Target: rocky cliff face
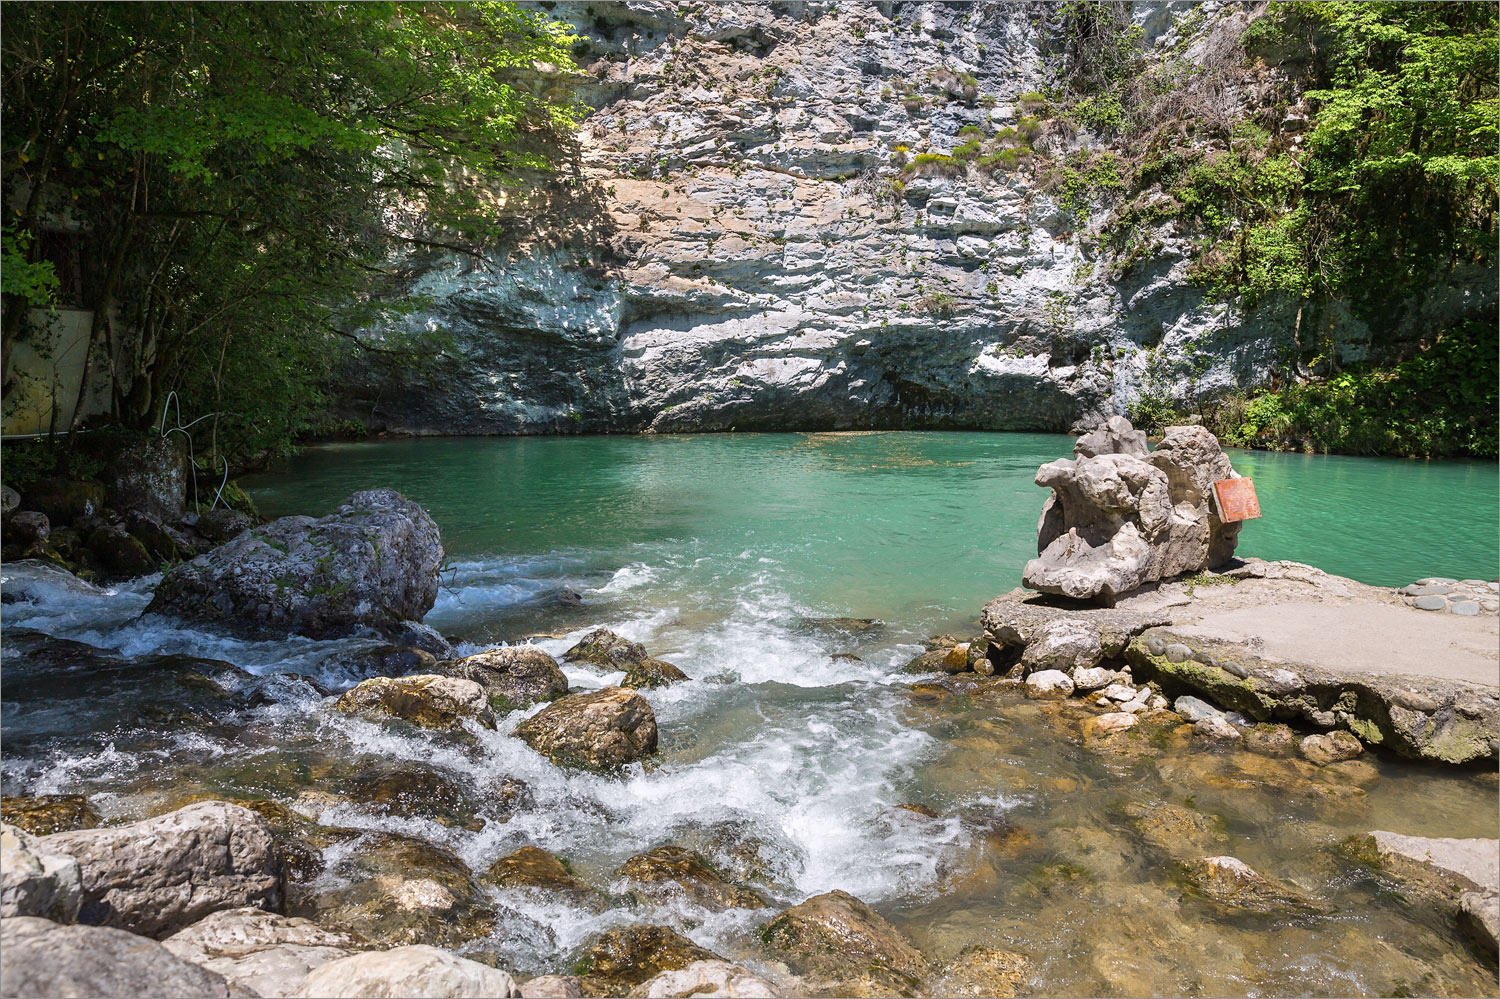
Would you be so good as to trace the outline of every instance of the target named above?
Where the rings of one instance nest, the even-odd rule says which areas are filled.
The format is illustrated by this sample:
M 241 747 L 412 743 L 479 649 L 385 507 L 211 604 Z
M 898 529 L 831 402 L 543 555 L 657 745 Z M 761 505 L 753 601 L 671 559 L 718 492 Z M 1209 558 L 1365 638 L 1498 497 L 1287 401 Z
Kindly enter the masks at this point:
M 1039 159 L 988 171 L 921 156 L 953 152 L 970 126 L 987 135 L 1023 124 L 1025 94 L 1046 88 L 1058 62 L 1054 3 L 571 3 L 541 5 L 576 26 L 585 100 L 593 107 L 557 184 L 506 201 L 507 224 L 486 259 L 435 254 L 403 261 L 404 292 L 423 296 L 424 308 L 406 321 L 367 332 L 373 342 L 425 329 L 446 334 L 451 345 L 422 372 L 368 358 L 351 371 L 343 408 L 372 426 L 416 432 L 492 433 L 779 428 L 964 428 L 1064 430 L 1122 412 L 1138 393 L 1151 358 L 1195 358 L 1190 373 L 1160 375 L 1157 386 L 1178 394 L 1251 384 L 1264 377 L 1294 335 L 1296 307 L 1271 303 L 1249 313 L 1215 302 L 1187 279 L 1192 234 L 1166 227 L 1124 268 L 1096 237 L 1105 206 L 1087 189 L 1065 198 L 1038 163 L 1090 145 L 1090 135 L 1030 122 Z M 1134 3 L 1145 47 L 1159 58 L 1199 58 L 1233 42 L 1254 11 L 1244 5 Z M 1333 308 L 1330 327 L 1345 357 L 1359 357 L 1371 333 L 1346 313 Z M 1403 320 L 1416 325 L 1472 307 L 1461 295 L 1435 294 Z M 1248 72 L 1226 99 L 1252 106 L 1264 81 Z

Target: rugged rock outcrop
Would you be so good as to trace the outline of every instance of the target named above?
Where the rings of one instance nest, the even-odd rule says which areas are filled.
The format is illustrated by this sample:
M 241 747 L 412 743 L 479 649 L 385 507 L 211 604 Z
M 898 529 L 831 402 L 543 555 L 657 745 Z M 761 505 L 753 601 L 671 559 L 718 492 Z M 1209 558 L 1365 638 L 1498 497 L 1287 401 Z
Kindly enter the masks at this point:
M 1053 461 L 1039 468 L 1035 482 L 1054 491 L 1044 505 L 1038 529 L 1038 557 L 1026 565 L 1022 581 L 1031 589 L 1079 600 L 1111 602 L 1147 583 L 1223 564 L 1232 556 L 1241 524 L 1221 522 L 1211 499 L 1212 482 L 1237 476 L 1213 435 L 1199 426 L 1171 427 L 1155 450 L 1146 454 L 1142 438 L 1123 417 L 1115 417 L 1075 444 L 1075 458 Z M 1126 451 L 1102 451 L 1106 447 L 1123 447 Z
M 494 711 L 483 687 L 472 680 L 434 674 L 398 678 L 378 677 L 363 681 L 340 696 L 334 705 L 338 711 L 375 717 L 395 717 L 426 728 L 441 729 L 459 729 L 463 720 L 470 719 L 487 728 L 495 727 Z
M 49 851 L 39 840 L 13 825 L 0 825 L 0 917 L 35 916 L 61 923 L 71 923 L 76 920 L 82 899 L 82 882 L 78 862 L 71 855 Z
M 57 996 L 108 996 L 123 999 L 197 999 L 231 996 L 230 987 L 222 976 L 176 956 L 154 940 L 115 928 L 60 924 L 36 917 L 19 917 L 0 920 L 0 947 L 5 954 L 0 966 L 0 994 L 9 997 Z
M 651 706 L 638 693 L 619 687 L 609 687 L 596 691 L 562 698 L 520 724 L 512 733 L 556 763 L 600 771 L 612 771 L 655 752 L 657 744 L 657 727 Z
M 839 890 L 811 898 L 770 921 L 761 930 L 761 938 L 797 972 L 836 990 L 835 994 L 862 995 L 896 994 L 919 995 L 922 982 L 931 971 L 925 959 L 899 931 L 858 898 Z
M 411 945 L 384 951 L 355 954 L 321 965 L 308 974 L 295 997 L 368 997 L 380 999 L 409 996 L 440 996 L 449 999 L 519 999 L 521 992 L 508 973 L 427 945 Z
M 169 814 L 125 825 L 53 834 L 38 841 L 45 851 L 75 857 L 81 874 L 82 900 L 77 919 L 83 923 L 117 927 L 148 936 L 160 936 L 174 932 L 218 910 L 250 905 L 274 911 L 283 904 L 284 861 L 272 830 L 263 818 L 246 808 L 218 800 L 190 805 Z
M 170 571 L 160 582 L 147 612 L 211 622 L 233 631 L 262 634 L 299 633 L 317 637 L 345 634 L 364 628 L 393 632 L 409 621 L 419 621 L 434 604 L 444 554 L 437 527 L 423 509 L 389 488 L 354 493 L 332 514 L 319 519 L 302 516 L 284 517 L 260 528 L 244 531 L 213 551 Z
M 214 913 L 164 939 L 161 944 L 174 955 L 223 977 L 228 983 L 260 997 L 284 997 L 293 995 L 311 971 L 332 961 L 352 955 L 362 949 L 358 941 L 346 934 L 330 932 L 305 919 L 282 916 L 254 908 L 238 908 Z

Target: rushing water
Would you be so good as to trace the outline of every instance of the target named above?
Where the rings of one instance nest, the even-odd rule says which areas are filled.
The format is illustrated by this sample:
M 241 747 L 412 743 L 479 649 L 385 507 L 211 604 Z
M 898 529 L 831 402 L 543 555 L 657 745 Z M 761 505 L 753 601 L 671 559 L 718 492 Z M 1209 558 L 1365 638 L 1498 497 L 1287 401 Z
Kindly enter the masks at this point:
M 919 686 L 900 669 L 930 633 L 973 634 L 983 601 L 1018 584 L 1043 496 L 1031 481 L 1038 464 L 1070 453 L 1070 439 L 1056 435 L 879 433 L 398 441 L 318 447 L 249 486 L 265 514 L 323 513 L 356 488 L 393 485 L 431 510 L 453 562 L 428 622 L 470 651 L 531 636 L 556 655 L 588 628 L 607 625 L 681 667 L 694 680 L 648 693 L 662 730 L 660 758 L 618 780 L 560 771 L 507 735 L 514 718 L 467 747 L 334 714 L 319 693 L 282 674 L 307 674 L 340 688 L 367 674 L 349 655 L 374 641 L 245 641 L 137 616 L 148 600 L 148 580 L 100 594 L 46 586 L 35 601 L 8 606 L 5 623 L 120 651 L 124 661 L 26 641 L 6 643 L 5 793 L 89 792 L 109 817 L 135 816 L 200 793 L 280 799 L 328 825 L 406 831 L 450 847 L 477 871 L 526 844 L 568 857 L 583 878 L 608 891 L 624 859 L 665 842 L 690 845 L 782 907 L 837 887 L 866 899 L 940 962 L 977 943 L 1029 956 L 1037 994 L 1494 994 L 1495 981 L 1440 917 L 1407 904 L 1339 845 L 1350 835 L 1381 827 L 1415 835 L 1496 836 L 1494 776 L 1438 771 L 1380 758 L 1325 771 L 1245 753 L 1195 752 L 1166 738 L 1129 754 L 1091 749 L 1077 734 L 1087 706 L 1031 703 L 995 685 Z M 1426 575 L 1496 576 L 1496 467 L 1235 453 L 1235 466 L 1255 477 L 1266 516 L 1243 531 L 1241 553 L 1302 560 L 1370 582 L 1395 585 Z M 514 918 L 470 946 L 528 974 L 561 971 L 596 932 L 626 922 L 668 922 L 723 954 L 756 962 L 754 927 L 772 913 L 618 900 L 601 909 L 519 891 L 495 892 Z M 1230 853 L 1327 906 L 1318 915 L 1223 913 L 1183 889 L 1176 862 Z M 465 821 L 383 811 L 325 795 L 371 768 L 427 768 L 463 785 Z M 506 818 L 488 790 L 501 774 L 530 784 L 534 802 Z M 1183 809 L 1207 817 L 1199 840 L 1169 831 Z M 851 634 L 814 618 L 879 618 L 884 626 Z M 619 676 L 568 664 L 575 686 L 601 687 Z M 336 863 L 319 884 L 338 887 Z

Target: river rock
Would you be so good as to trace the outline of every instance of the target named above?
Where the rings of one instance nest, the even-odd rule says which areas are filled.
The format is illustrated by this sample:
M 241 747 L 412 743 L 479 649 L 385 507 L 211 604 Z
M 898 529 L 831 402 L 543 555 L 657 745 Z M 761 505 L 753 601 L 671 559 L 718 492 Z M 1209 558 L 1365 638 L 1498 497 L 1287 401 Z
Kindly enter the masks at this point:
M 157 941 L 115 928 L 61 924 L 37 917 L 13 917 L 0 921 L 0 946 L 5 958 L 0 964 L 0 993 L 7 997 L 116 997 L 120 999 L 196 999 L 231 996 L 230 986 L 221 975 L 175 956 Z
M 1243 862 L 1231 856 L 1213 856 L 1194 861 L 1184 865 L 1185 877 L 1192 891 L 1225 907 L 1264 914 L 1292 914 L 1330 911 L 1327 905 L 1315 901 L 1300 889 L 1260 874 Z
M 900 932 L 861 900 L 845 892 L 838 890 L 811 898 L 774 918 L 761 929 L 761 939 L 796 971 L 814 980 L 831 983 L 837 994 L 858 995 L 885 994 L 886 988 L 901 996 L 919 993 L 929 968 L 921 954 Z
M 629 688 L 656 688 L 689 679 L 683 671 L 669 662 L 648 657 L 634 663 L 627 669 L 625 677 L 621 681 L 621 686 Z
M 391 633 L 407 621 L 419 621 L 434 604 L 444 554 L 437 527 L 425 511 L 393 490 L 383 489 L 353 493 L 335 513 L 316 520 L 306 516 L 284 517 L 262 527 L 243 532 L 216 549 L 166 573 L 146 611 L 214 623 L 236 632 L 259 634 L 297 633 L 321 638 L 368 628 Z
M 699 961 L 723 961 L 720 957 L 666 926 L 634 925 L 605 932 L 593 943 L 578 965 L 584 971 L 583 992 L 591 996 L 622 996 L 638 985 L 663 972 L 682 970 Z
M 1227 841 L 1224 821 L 1193 809 L 1168 803 L 1153 803 L 1133 801 L 1124 806 L 1123 813 L 1129 823 L 1147 844 L 1170 856 L 1183 860 L 1194 855 L 1200 856 Z
M 583 661 L 609 670 L 626 670 L 634 663 L 648 657 L 643 645 L 626 639 L 607 629 L 599 628 L 587 634 L 563 654 L 564 661 Z
M 619 874 L 639 885 L 641 894 L 659 899 L 681 896 L 698 905 L 717 910 L 732 908 L 763 908 L 767 903 L 753 891 L 728 882 L 696 852 L 679 846 L 665 845 L 632 857 L 621 866 Z
M 1500 896 L 1494 891 L 1481 892 L 1466 892 L 1461 895 L 1459 902 L 1458 922 L 1461 929 L 1482 953 L 1494 962 L 1500 949 Z
M 84 795 L 59 794 L 34 796 L 7 796 L 0 799 L 0 819 L 35 836 L 43 836 L 53 833 L 96 827 L 101 821 L 101 817 Z
M 131 824 L 53 834 L 39 840 L 46 850 L 73 856 L 80 866 L 83 896 L 78 916 L 80 922 L 118 927 L 149 936 L 167 935 L 217 910 L 249 905 L 274 911 L 282 906 L 285 876 L 283 856 L 267 821 L 248 809 L 226 802 L 211 800 Z
M 1072 676 L 1076 671 L 1096 668 L 1104 656 L 1099 628 L 1086 620 L 1075 618 L 1058 618 L 1043 625 L 1037 630 L 1023 652 L 1021 661 L 1027 672 L 1057 670 Z
M 1119 440 L 1130 451 L 1092 454 L 1080 453 L 1041 466 L 1035 484 L 1053 489 L 1038 527 L 1038 557 L 1026 564 L 1022 581 L 1032 589 L 1080 600 L 1098 600 L 1107 604 L 1147 583 L 1223 564 L 1233 553 L 1241 524 L 1220 522 L 1210 501 L 1212 482 L 1237 476 L 1214 436 L 1201 426 L 1171 427 L 1155 451 L 1144 455 L 1133 453 L 1135 440 L 1121 428 L 1091 434 L 1088 450 Z
M 409 945 L 386 951 L 359 953 L 323 964 L 311 971 L 292 995 L 298 997 L 370 997 L 374 999 L 397 999 L 408 996 L 439 997 L 446 999 L 519 999 L 522 993 L 508 973 L 427 945 Z
M 655 752 L 657 745 L 657 728 L 652 708 L 640 695 L 620 687 L 608 687 L 597 691 L 562 698 L 520 724 L 513 733 L 555 763 L 599 771 L 612 771 Z
M 388 762 L 364 766 L 352 773 L 343 787 L 348 801 L 363 805 L 375 813 L 396 817 L 424 817 L 449 827 L 480 828 L 484 822 L 476 816 L 478 802 L 463 779 L 446 770 L 409 760 L 393 759 Z
M 1243 739 L 1241 732 L 1221 714 L 1204 716 L 1193 724 L 1193 737 L 1195 741 L 1206 743 L 1239 743 Z
M 464 720 L 472 720 L 487 728 L 495 728 L 495 717 L 484 688 L 472 680 L 433 674 L 419 675 L 398 678 L 378 677 L 363 681 L 343 694 L 334 705 L 337 710 L 347 713 L 378 717 L 395 717 L 431 729 L 459 729 Z
M 193 530 L 205 539 L 211 545 L 221 545 L 237 537 L 255 526 L 255 520 L 242 511 L 226 508 L 218 508 L 201 514 L 193 524 Z
M 531 979 L 520 986 L 520 993 L 523 999 L 581 999 L 584 995 L 580 978 L 576 976 L 544 975 Z
M 586 894 L 591 890 L 575 877 L 564 862 L 546 850 L 533 846 L 526 846 L 494 862 L 486 873 L 486 879 L 503 887 L 529 887 L 573 894 Z
M 294 995 L 310 971 L 363 949 L 359 941 L 349 935 L 327 931 L 306 919 L 286 917 L 251 907 L 218 911 L 164 939 L 161 944 L 174 955 L 222 976 L 227 982 L 253 995 L 264 997 L 284 997 Z
M 44 477 L 31 483 L 22 494 L 22 505 L 25 509 L 38 511 L 46 516 L 49 523 L 55 526 L 71 524 L 78 519 L 94 515 L 104 508 L 104 489 L 101 483 L 90 480 L 67 479 L 55 477 Z
M 51 532 L 51 525 L 46 515 L 37 511 L 20 511 L 5 517 L 3 524 L 3 539 L 5 546 L 20 549 L 29 550 L 47 539 Z
M 1320 765 L 1326 765 L 1356 758 L 1363 752 L 1363 747 L 1358 738 L 1345 730 L 1335 730 L 1327 733 L 1310 735 L 1303 738 L 1298 745 L 1299 753 L 1311 762 Z
M 632 989 L 628 995 L 634 999 L 710 999 L 715 996 L 724 999 L 776 999 L 784 995 L 777 987 L 740 966 L 719 960 L 695 962 L 680 970 L 662 972 Z
M 130 534 L 122 524 L 105 524 L 95 528 L 89 533 L 86 544 L 95 564 L 108 576 L 119 578 L 132 578 L 148 574 L 157 569 L 157 561 L 147 550 L 142 542 Z
M 945 966 L 933 989 L 933 995 L 966 999 L 1012 999 L 1027 992 L 1027 984 L 1035 972 L 1028 958 L 1019 954 L 986 947 L 971 947 L 964 950 L 959 957 Z
M 1210 704 L 1198 698 L 1186 694 L 1177 698 L 1173 703 L 1173 710 L 1190 722 L 1196 722 L 1204 718 L 1217 717 L 1223 717 L 1224 713 Z
M 354 935 L 386 947 L 423 943 L 455 948 L 494 931 L 496 913 L 487 892 L 461 858 L 446 848 L 412 836 L 386 832 L 368 832 L 352 841 L 330 865 L 330 878 L 323 883 L 331 886 L 306 898 L 298 908 L 324 928 Z
M 1073 693 L 1074 684 L 1067 674 L 1059 670 L 1043 670 L 1028 675 L 1025 682 L 1025 693 L 1028 698 L 1040 700 L 1057 700 L 1066 698 Z
M 20 494 L 14 489 L 7 485 L 0 485 L 0 517 L 6 517 L 18 510 L 21 502 Z
M 1123 673 L 1101 667 L 1074 670 L 1072 677 L 1076 693 L 1085 693 L 1102 690 L 1120 681 L 1123 677 Z
M 496 711 L 508 711 L 527 707 L 539 701 L 549 701 L 568 693 L 568 680 L 554 659 L 545 650 L 532 645 L 493 648 L 461 659 L 438 664 L 436 672 L 477 682 L 483 687 Z
M 61 923 L 71 923 L 76 921 L 82 898 L 82 884 L 79 864 L 71 855 L 49 851 L 41 841 L 13 825 L 0 825 L 0 917 L 35 916 Z
M 1163 611 L 1084 606 L 1063 606 L 1054 597 L 1037 594 L 1018 588 L 991 600 L 983 609 L 981 619 L 986 639 L 1020 655 L 1050 623 L 1061 619 L 1085 621 L 1098 632 L 1105 658 L 1119 657 L 1133 638 L 1145 630 L 1170 623 L 1170 615 Z
M 1289 726 L 1282 724 L 1260 723 L 1252 726 L 1244 732 L 1244 747 L 1250 751 L 1264 756 L 1277 757 L 1287 756 L 1292 752 L 1297 742 L 1295 734 Z
M 1393 872 L 1416 876 L 1426 876 L 1470 890 L 1489 891 L 1500 890 L 1500 840 L 1479 838 L 1463 839 L 1407 836 L 1387 831 L 1373 831 L 1370 836 L 1379 861 Z

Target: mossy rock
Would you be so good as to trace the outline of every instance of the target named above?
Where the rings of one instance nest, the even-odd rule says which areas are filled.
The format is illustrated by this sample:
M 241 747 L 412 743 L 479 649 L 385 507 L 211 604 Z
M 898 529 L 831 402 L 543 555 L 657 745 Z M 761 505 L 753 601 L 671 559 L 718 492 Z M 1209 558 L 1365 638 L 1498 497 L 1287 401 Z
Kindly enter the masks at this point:
M 840 890 L 810 898 L 761 926 L 760 939 L 774 955 L 814 983 L 839 995 L 887 995 L 910 996 L 922 994 L 923 982 L 931 970 L 925 958 L 898 930 L 861 900 Z
M 583 976 L 582 987 L 585 997 L 624 996 L 635 986 L 662 972 L 680 970 L 698 961 L 716 961 L 724 959 L 668 927 L 656 925 L 637 925 L 609 931 L 598 938 L 575 966 L 574 972 Z
M 754 891 L 728 881 L 698 853 L 680 846 L 664 845 L 630 858 L 620 867 L 619 874 L 637 883 L 641 894 L 658 899 L 681 896 L 696 904 L 715 910 L 734 908 L 764 908 L 767 903 Z
M 0 819 L 33 835 L 40 836 L 80 829 L 96 828 L 103 819 L 84 795 L 66 795 L 6 796 L 0 799 Z

